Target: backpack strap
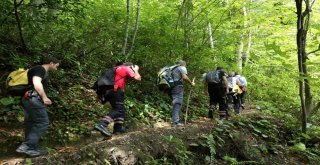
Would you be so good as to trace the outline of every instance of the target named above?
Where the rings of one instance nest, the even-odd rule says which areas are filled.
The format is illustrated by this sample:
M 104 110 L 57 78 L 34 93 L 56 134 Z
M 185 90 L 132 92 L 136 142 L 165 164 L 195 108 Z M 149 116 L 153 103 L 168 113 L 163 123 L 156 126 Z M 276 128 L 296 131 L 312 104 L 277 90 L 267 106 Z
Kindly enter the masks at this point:
M 172 70 L 171 74 L 172 78 L 174 78 L 173 71 L 174 70 L 180 66 L 181 65 L 174 65 L 172 68 L 170 67 L 171 72 Z M 177 81 L 175 82 L 179 82 L 182 78 L 182 75 L 181 78 Z

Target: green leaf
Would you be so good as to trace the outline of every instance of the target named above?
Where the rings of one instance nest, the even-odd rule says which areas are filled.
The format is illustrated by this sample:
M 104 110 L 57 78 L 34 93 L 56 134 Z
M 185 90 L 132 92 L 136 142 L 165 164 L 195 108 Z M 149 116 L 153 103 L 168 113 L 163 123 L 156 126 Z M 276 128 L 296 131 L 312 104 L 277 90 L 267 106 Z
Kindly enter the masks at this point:
M 255 128 L 252 130 L 258 133 L 262 133 L 261 132 L 259 129 Z
M 14 99 L 10 98 L 2 98 L 1 97 L 0 102 L 2 105 L 7 106 L 13 104 L 14 104 Z
M 301 135 L 306 139 L 311 139 L 311 137 L 307 134 L 302 133 Z
M 220 128 L 215 128 L 216 131 L 221 132 L 224 130 Z
M 290 147 L 290 150 L 295 151 L 305 151 L 306 149 L 306 148 L 305 144 L 304 144 L 300 142 L 296 144 L 292 147 Z

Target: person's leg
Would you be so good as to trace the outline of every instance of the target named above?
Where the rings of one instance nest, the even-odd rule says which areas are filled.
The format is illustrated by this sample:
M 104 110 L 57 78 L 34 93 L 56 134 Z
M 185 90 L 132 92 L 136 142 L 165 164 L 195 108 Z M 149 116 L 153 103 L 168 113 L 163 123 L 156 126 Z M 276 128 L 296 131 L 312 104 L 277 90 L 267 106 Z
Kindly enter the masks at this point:
M 210 100 L 209 101 L 209 107 L 208 116 L 209 118 L 213 118 L 213 113 L 215 110 L 216 102 L 215 104 L 216 99 L 214 93 L 214 89 L 212 85 L 208 84 L 208 91 Z
M 124 126 L 125 114 L 125 110 L 124 99 L 125 101 L 124 93 L 123 91 L 119 91 L 117 94 L 115 105 L 115 109 L 116 108 L 118 113 L 116 114 L 114 114 L 114 128 L 113 133 L 124 133 L 125 131 Z
M 16 149 L 16 152 L 20 153 L 24 153 L 30 148 L 26 142 L 26 140 L 30 132 L 32 127 L 33 127 L 33 123 L 31 119 L 29 114 L 29 110 L 28 109 L 30 108 L 31 104 L 30 105 L 29 101 L 24 100 L 24 98 L 22 98 L 22 104 L 24 111 L 24 140 L 20 146 Z
M 232 94 L 227 94 L 226 99 L 226 110 L 228 113 L 231 109 L 231 106 L 233 102 L 233 99 Z M 232 88 L 229 88 L 229 92 L 232 92 Z
M 236 114 L 239 114 L 240 112 L 240 95 L 238 94 L 233 96 L 234 104 L 234 110 Z
M 23 102 L 24 116 L 24 123 L 25 127 L 24 131 L 25 135 L 25 139 L 27 139 L 28 135 L 30 133 L 32 126 L 33 128 L 33 123 L 30 117 L 28 108 L 31 106 L 29 102 L 30 101 L 25 101 L 23 97 L 22 104 Z
M 39 149 L 38 146 L 39 141 L 41 137 L 45 132 L 47 129 L 49 125 L 49 121 L 46 107 L 42 102 L 38 96 L 34 97 L 33 97 L 28 100 L 23 100 L 23 105 L 25 112 L 28 116 L 27 116 L 25 132 L 26 133 L 25 137 L 25 141 L 20 145 L 16 151 L 19 153 L 21 153 L 25 154 L 29 157 L 34 157 L 42 155 L 47 154 L 47 150 Z
M 219 111 L 220 119 L 228 119 L 226 108 L 226 94 L 225 89 L 221 88 L 217 88 L 218 94 L 219 107 Z
M 180 122 L 180 118 L 179 116 L 181 111 L 183 100 L 183 86 L 179 85 L 180 86 L 176 86 L 172 89 L 171 93 L 173 101 L 172 102 L 173 107 L 172 110 L 172 123 L 174 124 L 178 124 Z
M 107 128 L 108 124 L 112 123 L 113 121 L 117 121 L 114 123 L 118 123 L 116 125 L 117 128 L 120 124 L 122 126 L 124 121 L 125 113 L 124 99 L 124 95 L 123 91 L 119 90 L 118 91 L 113 93 L 112 97 L 110 99 L 110 103 L 112 107 L 112 111 L 102 118 L 99 123 L 95 125 L 95 129 L 99 131 L 104 135 L 108 137 L 110 137 L 112 136 L 108 129 Z
M 247 91 L 243 91 L 240 95 L 240 104 L 243 109 L 246 108 L 244 106 L 245 102 L 245 98 L 246 94 Z
M 49 121 L 46 106 L 36 97 L 34 97 L 30 99 L 30 103 L 33 105 L 30 107 L 25 109 L 28 111 L 28 112 L 30 120 L 29 123 L 30 121 L 33 123 L 31 129 L 30 129 L 25 142 L 28 146 L 32 147 L 37 148 L 40 137 L 42 136 L 47 129 L 49 125 Z

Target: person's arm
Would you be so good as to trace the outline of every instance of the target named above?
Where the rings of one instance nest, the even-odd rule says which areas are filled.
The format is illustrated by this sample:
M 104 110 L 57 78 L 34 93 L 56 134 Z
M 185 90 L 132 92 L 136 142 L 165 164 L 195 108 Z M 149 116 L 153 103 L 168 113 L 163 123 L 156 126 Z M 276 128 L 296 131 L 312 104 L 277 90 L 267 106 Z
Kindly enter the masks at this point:
M 196 84 L 189 79 L 189 78 L 186 74 L 182 74 L 182 79 L 187 81 L 193 86 Z
M 43 85 L 41 82 L 42 80 L 42 78 L 37 76 L 33 76 L 32 79 L 33 84 L 36 91 L 40 96 L 42 99 L 45 105 L 51 105 L 52 103 L 51 101 L 47 96 L 44 90 Z
M 205 80 L 204 85 L 204 93 L 207 94 L 208 92 L 208 84 Z
M 236 81 L 236 85 L 241 86 L 245 85 L 243 83 L 242 85 L 238 78 L 237 77 Z
M 228 93 L 228 81 L 225 75 L 224 77 L 223 75 L 222 80 L 226 90 L 226 93 Z

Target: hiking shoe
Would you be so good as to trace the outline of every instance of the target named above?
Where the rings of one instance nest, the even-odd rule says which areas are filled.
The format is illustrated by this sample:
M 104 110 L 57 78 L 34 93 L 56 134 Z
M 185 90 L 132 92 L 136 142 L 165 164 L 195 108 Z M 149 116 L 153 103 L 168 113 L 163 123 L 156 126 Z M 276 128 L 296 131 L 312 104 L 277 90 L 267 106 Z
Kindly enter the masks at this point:
M 107 137 L 111 137 L 112 135 L 108 130 L 106 127 L 101 124 L 96 124 L 94 128 L 98 131 L 103 135 Z
M 241 108 L 244 109 L 245 109 L 245 108 L 244 104 L 241 104 Z
M 21 144 L 16 150 L 16 152 L 21 154 L 25 154 L 29 148 L 29 146 L 25 144 Z
M 25 153 L 27 157 L 31 158 L 40 156 L 45 155 L 49 154 L 47 153 L 49 152 L 45 149 L 30 149 L 25 152 Z
M 180 123 L 172 123 L 172 125 L 170 126 L 175 127 L 184 127 L 184 124 Z
M 125 133 L 128 131 L 123 127 L 119 129 L 114 129 L 113 132 L 113 134 L 120 134 Z

